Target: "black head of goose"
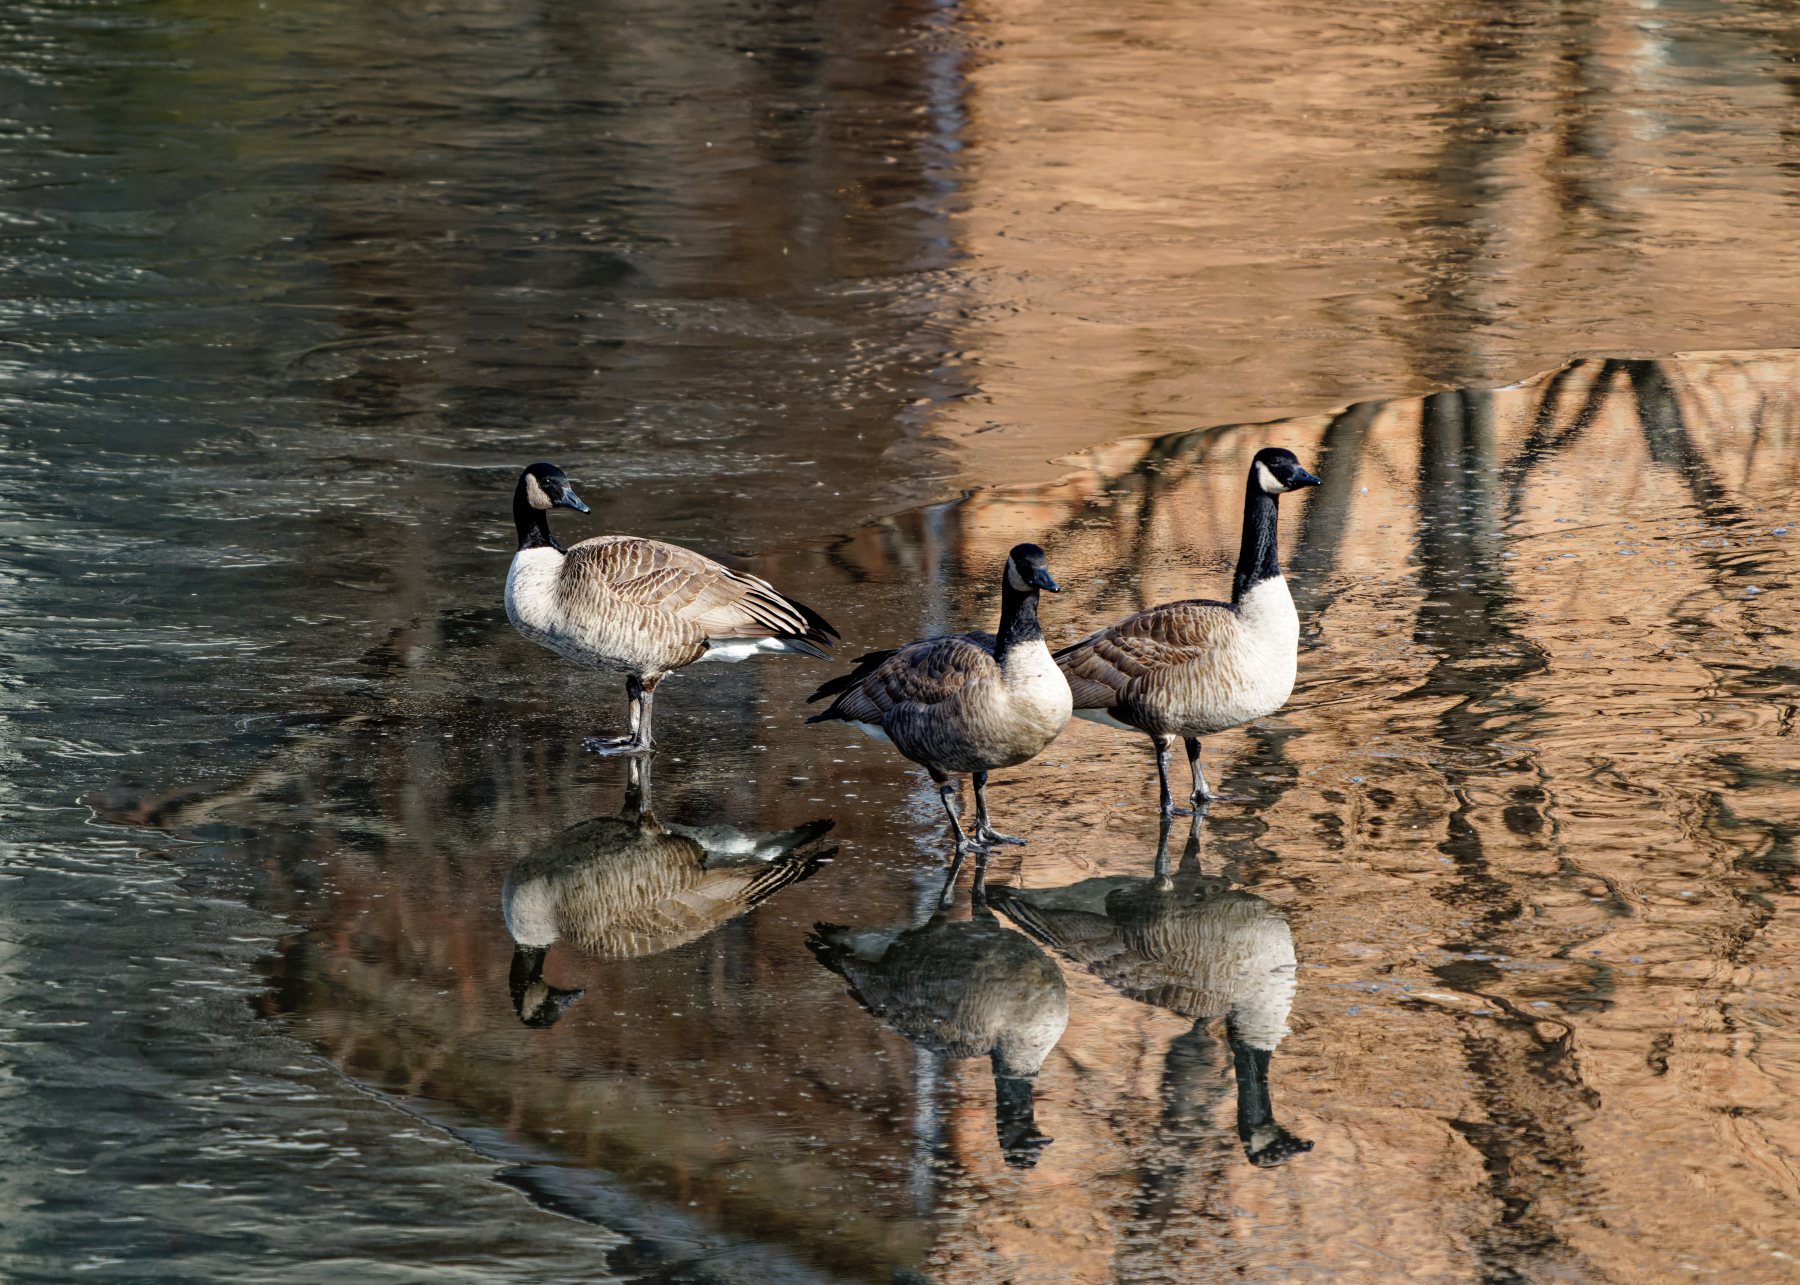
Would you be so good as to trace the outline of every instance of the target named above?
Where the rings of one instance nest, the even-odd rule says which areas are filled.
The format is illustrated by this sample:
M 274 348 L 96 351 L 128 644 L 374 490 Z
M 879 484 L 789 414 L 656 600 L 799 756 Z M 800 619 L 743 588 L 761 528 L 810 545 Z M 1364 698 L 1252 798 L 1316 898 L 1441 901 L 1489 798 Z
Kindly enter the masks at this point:
M 1200 765 L 1200 738 L 1275 712 L 1289 699 L 1295 678 L 1299 622 L 1277 557 L 1279 496 L 1321 483 L 1285 448 L 1267 447 L 1256 452 L 1247 476 L 1240 552 L 1229 602 L 1199 599 L 1172 602 L 1135 613 L 1057 652 L 1055 658 L 1071 686 L 1075 717 L 1150 735 L 1157 754 L 1161 810 L 1165 816 L 1188 814 L 1174 806 L 1168 779 L 1169 756 L 1175 739 L 1184 739 L 1193 777 L 1192 801 L 1198 806 L 1214 798 Z
M 997 1137 L 1006 1163 L 1015 1168 L 1032 1168 L 1051 1139 L 1035 1123 L 1033 1086 L 1047 1056 L 1060 1039 L 1068 1020 L 1067 990 L 1062 972 L 1036 943 L 998 923 L 985 898 L 985 862 L 978 858 L 969 919 L 957 921 L 948 917 L 960 858 L 947 880 L 935 914 L 918 926 L 849 927 L 819 922 L 805 942 L 820 964 L 848 982 L 850 996 L 865 1010 L 919 1047 L 950 1061 L 987 1056 L 994 1074 Z
M 1002 887 L 991 893 L 992 906 L 1019 928 L 1133 1000 L 1172 1011 L 1194 1022 L 1193 1029 L 1170 1046 L 1165 1084 L 1171 1124 L 1205 1114 L 1194 1100 L 1196 1090 L 1219 1082 L 1214 1042 L 1205 1028 L 1223 1017 L 1236 1079 L 1238 1133 L 1248 1159 L 1266 1168 L 1313 1147 L 1274 1118 L 1269 1075 L 1271 1058 L 1285 1035 L 1296 988 L 1297 963 L 1290 926 L 1281 911 L 1268 901 L 1201 870 L 1200 818 L 1193 818 L 1179 868 L 1170 870 L 1170 821 L 1163 819 L 1153 878 L 1099 877 L 1066 887 L 1025 891 Z M 1212 1074 L 1196 1075 L 1196 1061 L 1212 1069 Z
M 926 768 L 937 785 L 960 854 L 972 845 L 955 808 L 956 773 L 972 773 L 976 803 L 975 845 L 1025 842 L 994 830 L 989 823 L 985 793 L 988 772 L 1020 764 L 1039 754 L 1067 725 L 1071 709 L 1069 687 L 1046 648 L 1037 612 L 1040 591 L 1060 592 L 1039 546 L 1023 543 L 1011 549 L 1002 571 L 1001 612 L 997 633 L 974 632 L 926 639 L 860 657 L 855 671 L 824 683 L 808 700 L 836 697 L 828 710 L 807 720 L 810 724 L 833 719 L 852 724 Z
M 523 470 L 512 503 L 520 541 L 507 578 L 505 599 L 509 620 L 521 635 L 582 666 L 623 673 L 629 704 L 629 735 L 587 737 L 585 747 L 604 754 L 639 754 L 652 750 L 651 714 L 654 690 L 666 674 L 698 661 L 736 661 L 761 653 L 801 654 L 826 660 L 838 632 L 817 613 L 754 576 L 738 572 L 686 548 L 632 536 L 600 536 L 564 549 L 551 532 L 547 514 L 558 506 L 589 513 L 558 466 L 541 462 Z

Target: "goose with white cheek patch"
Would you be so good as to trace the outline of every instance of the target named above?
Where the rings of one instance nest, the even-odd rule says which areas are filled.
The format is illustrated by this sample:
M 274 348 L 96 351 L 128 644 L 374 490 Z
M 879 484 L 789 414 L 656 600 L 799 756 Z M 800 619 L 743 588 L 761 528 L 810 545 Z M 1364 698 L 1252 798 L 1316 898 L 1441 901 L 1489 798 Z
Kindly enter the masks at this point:
M 737 572 L 686 548 L 632 536 L 600 536 L 564 549 L 549 531 L 548 512 L 558 506 L 589 513 L 559 467 L 537 462 L 521 473 L 512 505 L 520 542 L 507 579 L 505 598 L 509 620 L 521 635 L 584 667 L 623 673 L 629 702 L 629 736 L 588 736 L 584 747 L 601 754 L 640 754 L 652 751 L 652 699 L 657 685 L 671 672 L 700 661 L 738 661 L 757 653 L 798 654 L 827 660 L 837 631 L 818 614 L 753 576 Z
M 1040 590 L 1060 592 L 1037 545 L 1021 544 L 1012 549 L 1005 564 L 998 634 L 975 632 L 915 641 L 897 649 L 866 654 L 852 673 L 824 683 L 808 700 L 836 697 L 830 708 L 806 721 L 841 720 L 893 745 L 905 757 L 925 767 L 937 785 L 960 854 L 973 845 L 961 825 L 952 799 L 958 788 L 952 773 L 972 773 L 976 804 L 975 846 L 1024 843 L 1023 839 L 999 833 L 989 823 L 986 798 L 988 772 L 1021 764 L 1039 754 L 1065 728 L 1072 712 L 1069 685 L 1050 656 L 1036 615 Z
M 1273 713 L 1289 699 L 1295 679 L 1299 621 L 1277 558 L 1278 496 L 1321 483 L 1286 449 L 1269 446 L 1257 452 L 1248 473 L 1240 553 L 1230 602 L 1196 599 L 1165 604 L 1134 614 L 1059 651 L 1054 655 L 1072 690 L 1075 717 L 1150 735 L 1156 751 L 1163 816 L 1190 814 L 1174 805 L 1168 777 L 1170 750 L 1177 738 L 1184 740 L 1193 778 L 1192 802 L 1198 807 L 1217 797 L 1209 789 L 1200 763 L 1200 738 Z

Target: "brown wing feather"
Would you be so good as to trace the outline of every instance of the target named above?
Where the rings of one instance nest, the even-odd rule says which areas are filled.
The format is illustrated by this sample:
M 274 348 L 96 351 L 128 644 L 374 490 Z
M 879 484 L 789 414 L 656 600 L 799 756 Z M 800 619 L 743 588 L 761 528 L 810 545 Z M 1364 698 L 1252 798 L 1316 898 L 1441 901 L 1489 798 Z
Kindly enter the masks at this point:
M 889 652 L 871 654 L 862 668 L 823 686 L 812 699 L 836 692 L 837 698 L 830 708 L 808 722 L 836 719 L 882 725 L 888 713 L 905 705 L 924 708 L 957 698 L 967 685 L 994 676 L 997 667 L 993 658 L 994 636 L 986 633 L 972 633 L 916 641 Z
M 757 577 L 734 571 L 694 551 L 657 541 L 627 536 L 610 536 L 585 541 L 568 549 L 560 579 L 567 597 L 602 594 L 627 605 L 670 615 L 695 627 L 708 639 L 797 637 L 829 648 L 835 632 L 820 616 L 788 598 Z
M 1159 672 L 1198 659 L 1219 646 L 1233 619 L 1229 605 L 1209 600 L 1189 600 L 1157 606 L 1128 617 L 1056 652 L 1054 657 L 1070 685 L 1075 709 L 1111 709 L 1124 703 L 1132 689 L 1154 679 Z

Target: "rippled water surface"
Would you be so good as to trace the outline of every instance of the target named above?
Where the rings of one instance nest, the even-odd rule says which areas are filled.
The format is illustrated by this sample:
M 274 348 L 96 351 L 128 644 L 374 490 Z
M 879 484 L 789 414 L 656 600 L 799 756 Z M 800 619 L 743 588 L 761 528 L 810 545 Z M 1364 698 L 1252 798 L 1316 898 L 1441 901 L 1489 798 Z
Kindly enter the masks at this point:
M 801 5 L 169 4 L 20 4 L 0 13 L 3 494 L 6 836 L 0 875 L 0 1276 L 21 1281 L 1627 1281 L 1791 1279 L 1797 1235 L 1795 609 L 1797 383 L 1792 6 L 1164 9 Z M 1053 642 L 1145 605 L 1227 587 L 1248 460 L 1266 442 L 1291 447 L 1325 484 L 1285 503 L 1281 540 L 1303 627 L 1300 681 L 1285 711 L 1205 743 L 1220 802 L 1200 826 L 1159 827 L 1148 743 L 1086 723 L 993 784 L 997 823 L 1032 840 L 960 875 L 940 913 L 947 845 L 929 782 L 882 745 L 802 720 L 805 696 L 840 667 L 793 657 L 689 670 L 663 687 L 647 773 L 578 748 L 621 717 L 620 690 L 517 638 L 500 609 L 516 469 L 554 458 L 596 510 L 555 517 L 565 541 L 618 529 L 678 540 L 767 576 L 840 626 L 849 656 L 939 629 L 992 625 L 1005 549 L 1037 540 L 1066 591 L 1043 605 Z M 1052 1040 L 1034 1083 L 995 1073 L 979 1040 L 951 1038 L 834 946 L 868 932 L 900 936 L 923 968 Z

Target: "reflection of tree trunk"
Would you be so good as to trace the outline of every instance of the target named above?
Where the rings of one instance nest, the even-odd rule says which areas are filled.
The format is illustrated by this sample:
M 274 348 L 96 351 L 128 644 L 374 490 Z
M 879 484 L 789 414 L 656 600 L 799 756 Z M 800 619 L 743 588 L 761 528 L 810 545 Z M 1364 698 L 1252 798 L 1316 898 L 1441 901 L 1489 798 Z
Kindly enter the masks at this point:
M 1421 419 L 1420 523 L 1417 549 L 1422 603 L 1415 637 L 1440 656 L 1429 677 L 1410 694 L 1416 698 L 1457 698 L 1438 716 L 1438 739 L 1475 757 L 1476 766 L 1444 772 L 1458 802 L 1439 850 L 1454 862 L 1455 878 L 1433 895 L 1473 917 L 1469 937 L 1483 946 L 1503 938 L 1524 910 L 1511 881 L 1489 868 L 1470 786 L 1490 786 L 1502 756 L 1492 746 L 1496 723 L 1530 710 L 1507 710 L 1509 688 L 1548 667 L 1543 651 L 1516 633 L 1511 592 L 1500 569 L 1501 467 L 1490 392 L 1468 391 L 1425 398 Z M 1585 1184 L 1568 1092 L 1543 1093 L 1545 1083 L 1580 1088 L 1572 1064 L 1551 1067 L 1529 1023 L 1490 1018 L 1493 1036 L 1465 1038 L 1465 1050 L 1490 1118 L 1458 1129 L 1483 1155 L 1501 1211 L 1496 1223 L 1471 1231 L 1487 1282 L 1523 1282 L 1534 1278 L 1520 1266 L 1572 1254 L 1550 1218 L 1530 1211 L 1540 1196 Z M 1577 432 L 1605 392 L 1597 386 L 1567 432 Z M 1523 1163 L 1527 1157 L 1535 1186 L 1523 1197 Z M 1453 971 L 1443 980 L 1466 990 L 1472 983 Z
M 1481 1154 L 1487 1175 L 1487 1189 L 1498 1205 L 1498 1217 L 1490 1224 L 1468 1229 L 1488 1281 L 1501 1285 L 1522 1285 L 1542 1279 L 1547 1263 L 1567 1262 L 1578 1256 L 1556 1224 L 1592 1213 L 1595 1182 L 1588 1175 L 1577 1134 L 1599 1104 L 1598 1094 L 1581 1082 L 1567 1039 L 1543 1040 L 1525 1021 L 1489 1022 L 1464 1018 L 1463 1046 L 1466 1062 L 1480 1086 L 1476 1094 L 1487 1115 L 1483 1121 L 1451 1121 L 1452 1126 Z
M 1336 567 L 1340 547 L 1350 523 L 1362 455 L 1370 429 L 1385 403 L 1365 402 L 1351 406 L 1334 417 L 1325 431 L 1313 470 L 1323 481 L 1309 492 L 1304 505 L 1300 541 L 1288 559 L 1289 578 L 1297 607 L 1304 618 L 1323 608 L 1324 584 Z
M 1739 515 L 1739 507 L 1728 499 L 1727 492 L 1689 435 L 1676 396 L 1662 362 L 1630 361 L 1616 363 L 1628 375 L 1636 400 L 1639 423 L 1650 457 L 1655 463 L 1678 473 L 1686 482 L 1697 508 L 1710 520 L 1729 520 Z

